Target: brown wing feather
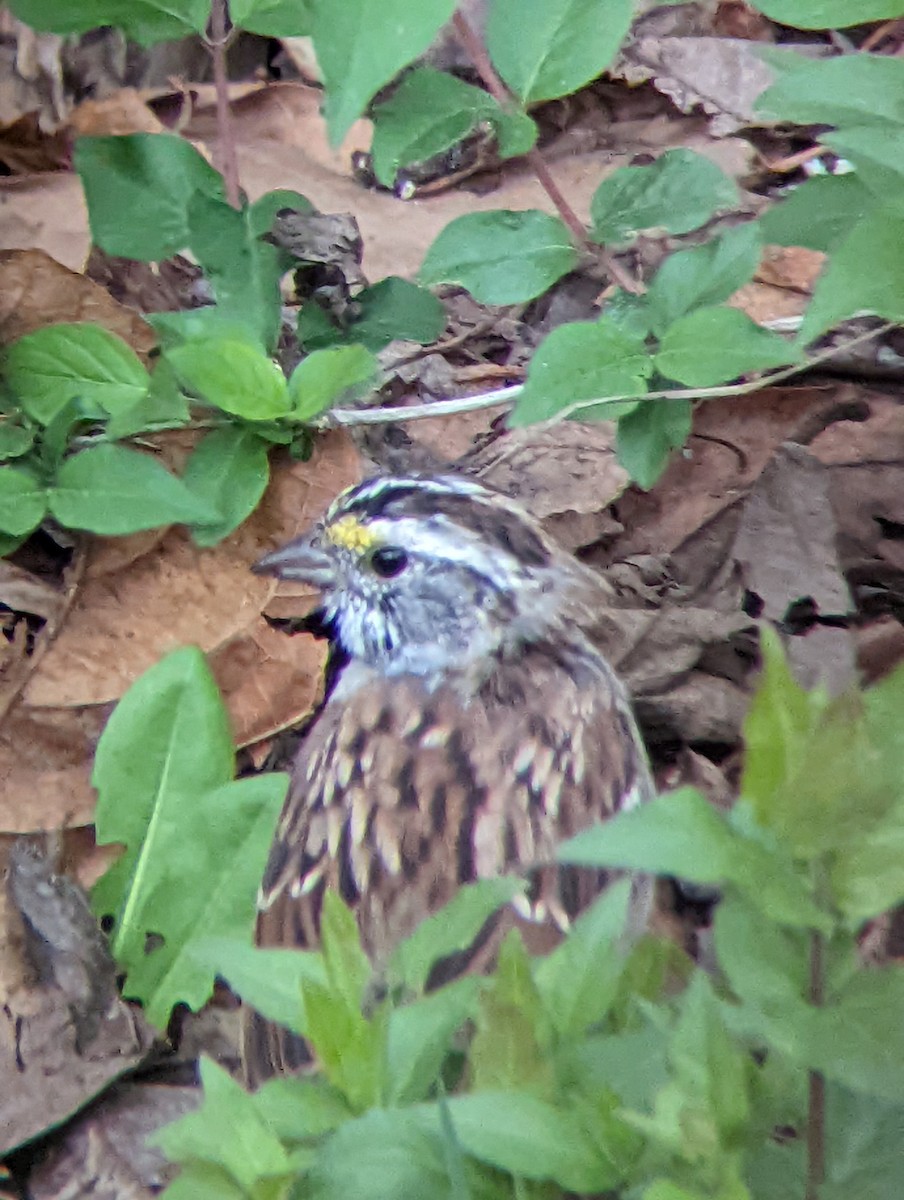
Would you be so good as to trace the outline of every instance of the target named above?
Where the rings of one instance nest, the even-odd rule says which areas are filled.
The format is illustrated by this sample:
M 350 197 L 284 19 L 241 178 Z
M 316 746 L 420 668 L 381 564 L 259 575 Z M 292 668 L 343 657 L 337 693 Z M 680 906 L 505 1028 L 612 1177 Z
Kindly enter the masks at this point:
M 366 683 L 348 698 L 328 703 L 302 744 L 262 887 L 257 943 L 270 946 L 315 946 L 319 939 L 320 908 L 325 887 L 334 888 L 357 912 L 363 943 L 377 970 L 424 916 L 445 904 L 461 884 L 513 870 L 533 869 L 533 918 L 561 927 L 596 895 L 605 880 L 596 872 L 547 868 L 557 842 L 617 810 L 632 789 L 644 794 L 649 785 L 645 761 L 622 688 L 596 654 L 572 647 L 566 654 L 536 646 L 498 667 L 467 701 L 450 683 L 431 690 L 416 676 Z M 250 1076 L 260 1078 L 295 1066 L 304 1059 L 300 1040 L 256 1021 L 245 1042 Z M 481 964 L 492 954 L 498 937 L 480 951 Z

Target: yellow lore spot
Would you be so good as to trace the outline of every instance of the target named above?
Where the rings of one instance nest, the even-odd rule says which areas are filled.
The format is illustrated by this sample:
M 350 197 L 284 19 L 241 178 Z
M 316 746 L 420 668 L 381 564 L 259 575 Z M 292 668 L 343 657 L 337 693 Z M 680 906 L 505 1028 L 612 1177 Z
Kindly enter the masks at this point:
M 373 532 L 351 515 L 347 515 L 328 525 L 324 532 L 326 537 L 333 543 L 346 549 L 360 553 L 370 549 L 378 540 Z

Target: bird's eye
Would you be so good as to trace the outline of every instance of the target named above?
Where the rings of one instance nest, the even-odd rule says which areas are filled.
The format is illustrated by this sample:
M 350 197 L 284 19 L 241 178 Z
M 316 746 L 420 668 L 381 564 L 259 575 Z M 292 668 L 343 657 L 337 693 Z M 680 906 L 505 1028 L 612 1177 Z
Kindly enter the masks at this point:
M 376 574 L 384 578 L 391 578 L 396 576 L 404 570 L 408 563 L 408 555 L 401 547 L 385 546 L 375 550 L 371 557 L 371 565 Z

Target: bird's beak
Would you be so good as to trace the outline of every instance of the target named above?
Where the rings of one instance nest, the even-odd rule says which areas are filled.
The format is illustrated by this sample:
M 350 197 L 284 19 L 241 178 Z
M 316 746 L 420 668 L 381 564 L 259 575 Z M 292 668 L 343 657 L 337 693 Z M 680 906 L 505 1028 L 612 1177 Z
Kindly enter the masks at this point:
M 283 579 L 308 583 L 320 589 L 328 588 L 335 580 L 334 563 L 321 546 L 316 532 L 299 538 L 265 555 L 251 567 L 255 574 L 273 575 Z

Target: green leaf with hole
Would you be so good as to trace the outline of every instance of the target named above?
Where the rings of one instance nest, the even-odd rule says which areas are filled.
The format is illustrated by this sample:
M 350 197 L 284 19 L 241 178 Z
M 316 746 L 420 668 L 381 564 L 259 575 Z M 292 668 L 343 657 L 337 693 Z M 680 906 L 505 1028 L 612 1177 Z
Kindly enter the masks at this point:
M 395 77 L 402 68 L 426 51 L 442 26 L 451 18 L 455 8 L 455 0 L 419 0 L 415 5 L 408 0 L 344 0 L 340 5 L 331 0 L 310 0 L 313 40 L 326 91 L 324 110 L 331 144 L 337 145 L 377 91 Z
M 666 150 L 652 165 L 619 168 L 600 183 L 590 203 L 594 237 L 606 244 L 627 244 L 641 234 L 655 235 L 687 233 L 698 228 L 718 212 L 733 208 L 738 202 L 737 187 L 716 164 L 701 154 L 685 149 Z
M 183 482 L 148 454 L 109 444 L 86 449 L 65 460 L 47 494 L 50 511 L 65 526 L 110 536 L 121 535 L 172 523 L 209 524 L 219 520 L 219 514 L 204 500 L 192 493 Z
M 121 413 L 135 405 L 147 394 L 149 375 L 138 357 L 128 344 L 102 327 L 91 323 L 73 323 L 47 326 L 20 338 L 8 348 L 5 358 L 7 380 L 27 414 L 45 426 L 72 400 L 77 399 L 111 414 Z
M 307 420 L 339 401 L 342 397 L 358 393 L 376 376 L 378 365 L 374 357 L 363 345 L 349 345 L 314 351 L 295 368 L 289 381 L 288 392 L 292 407 L 291 417 L 295 420 Z
M 190 491 L 220 513 L 220 520 L 210 525 L 195 525 L 192 532 L 195 542 L 202 547 L 214 545 L 240 525 L 258 505 L 269 480 L 268 443 L 247 427 L 230 426 L 208 433 L 195 447 L 184 469 L 183 482 Z
M 552 418 L 576 401 L 603 401 L 608 396 L 641 396 L 648 390 L 646 381 L 652 370 L 650 357 L 642 339 L 626 333 L 613 322 L 604 318 L 597 322 L 574 322 L 560 326 L 547 336 L 537 349 L 528 368 L 528 379 L 509 419 L 510 425 L 517 427 Z M 576 412 L 576 419 L 615 419 L 636 408 L 638 400 L 621 400 L 616 402 L 591 406 Z
M 802 352 L 777 334 L 763 328 L 739 310 L 725 307 L 699 308 L 674 322 L 662 336 L 659 349 L 654 356 L 655 365 L 662 375 L 692 388 L 705 388 L 729 382 L 743 375 L 802 361 Z
M 76 143 L 74 161 L 84 189 L 93 240 L 109 254 L 149 261 L 165 259 L 186 248 L 189 240 L 188 204 L 196 190 L 224 200 L 222 177 L 188 141 L 176 135 L 135 133 L 126 136 L 80 137 Z
M 229 338 L 212 338 L 205 340 L 193 341 L 169 350 L 166 357 L 182 384 L 209 404 L 249 421 L 264 421 L 286 415 L 290 409 L 290 400 L 285 378 L 277 365 L 259 349 L 245 341 Z
M 21 537 L 29 533 L 39 525 L 47 510 L 47 492 L 29 472 L 18 467 L 0 466 L 0 531 L 14 537 Z
M 488 48 L 495 67 L 513 92 L 525 103 L 553 99 L 576 91 L 602 73 L 612 61 L 630 26 L 633 10 L 630 0 L 496 0 L 490 7 L 486 35 Z
M 480 303 L 501 305 L 523 302 L 538 296 L 576 265 L 578 257 L 567 228 L 559 219 L 535 210 L 517 211 L 498 210 L 493 212 L 467 214 L 450 222 L 431 245 L 418 275 L 423 284 L 455 283 L 465 287 Z

